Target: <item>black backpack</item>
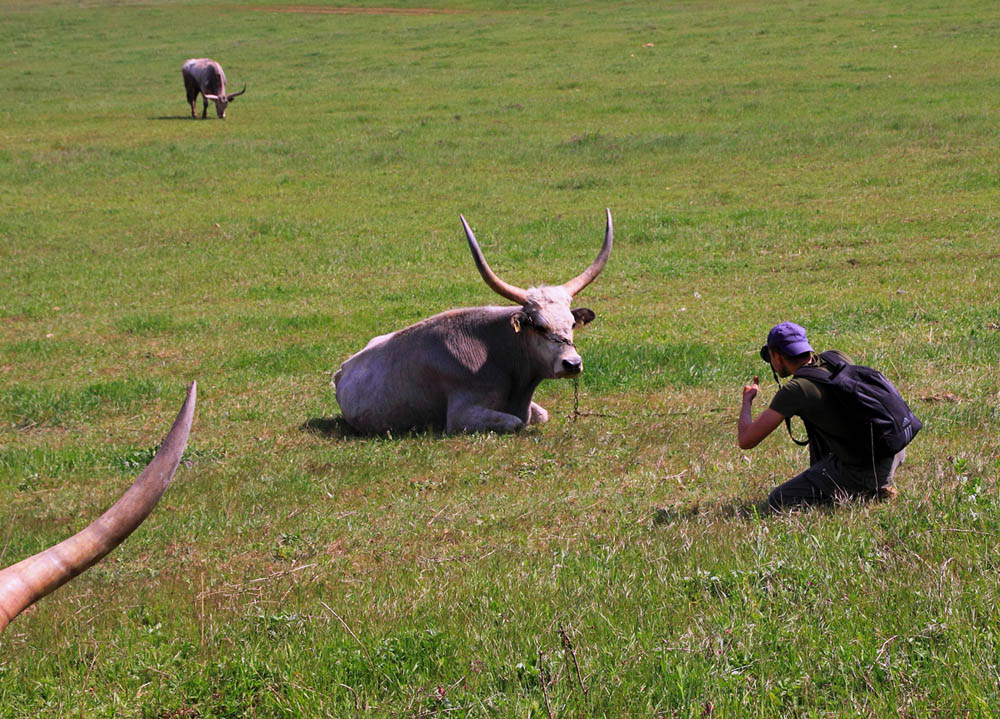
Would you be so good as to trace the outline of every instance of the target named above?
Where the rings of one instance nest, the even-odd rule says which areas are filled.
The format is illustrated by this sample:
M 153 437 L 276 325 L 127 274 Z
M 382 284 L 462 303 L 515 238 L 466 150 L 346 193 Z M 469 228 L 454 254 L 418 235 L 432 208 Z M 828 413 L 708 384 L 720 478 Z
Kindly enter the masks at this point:
M 848 363 L 839 354 L 827 351 L 819 355 L 830 367 L 830 372 L 815 366 L 802 366 L 793 375 L 831 387 L 855 430 L 852 442 L 875 458 L 880 459 L 892 456 L 909 444 L 922 427 L 922 422 L 915 416 L 894 386 L 885 376 L 870 367 Z

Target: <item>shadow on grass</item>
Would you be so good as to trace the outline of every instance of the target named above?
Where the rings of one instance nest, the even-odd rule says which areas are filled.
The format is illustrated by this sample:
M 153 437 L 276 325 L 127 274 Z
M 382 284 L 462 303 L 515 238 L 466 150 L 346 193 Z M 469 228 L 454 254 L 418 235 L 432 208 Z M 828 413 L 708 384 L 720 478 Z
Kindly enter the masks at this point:
M 431 429 L 389 433 L 363 433 L 356 430 L 348 424 L 341 414 L 335 417 L 319 417 L 307 419 L 300 427 L 301 430 L 330 439 L 339 440 L 375 439 L 389 440 L 422 437 L 432 437 L 439 440 L 447 435 L 442 431 L 436 431 Z
M 193 119 L 188 115 L 182 115 L 178 116 L 158 116 L 147 118 L 153 120 L 186 120 L 190 121 Z
M 656 508 L 653 513 L 652 522 L 654 526 L 666 526 L 678 522 L 707 516 L 723 519 L 733 519 L 747 521 L 756 521 L 774 514 L 768 506 L 766 498 L 758 501 L 737 498 L 716 502 L 700 503 Z
M 334 439 L 359 438 L 364 436 L 351 427 L 341 415 L 334 417 L 319 417 L 307 419 L 300 427 L 301 430 L 330 439 Z
M 796 505 L 777 509 L 770 507 L 766 498 L 756 501 L 736 498 L 714 502 L 696 502 L 692 504 L 655 508 L 652 513 L 652 525 L 657 526 L 666 526 L 682 521 L 699 518 L 728 519 L 755 522 L 774 517 L 801 515 L 816 513 L 832 514 L 841 511 L 887 503 L 874 496 L 855 496 L 830 501 Z

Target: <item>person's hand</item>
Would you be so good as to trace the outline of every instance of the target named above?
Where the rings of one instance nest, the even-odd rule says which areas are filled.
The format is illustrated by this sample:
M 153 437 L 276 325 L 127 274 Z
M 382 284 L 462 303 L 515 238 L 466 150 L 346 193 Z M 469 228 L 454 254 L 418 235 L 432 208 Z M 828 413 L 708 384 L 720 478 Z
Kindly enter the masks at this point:
M 743 403 L 752 403 L 759 390 L 759 377 L 755 375 L 750 385 L 745 385 L 743 388 Z

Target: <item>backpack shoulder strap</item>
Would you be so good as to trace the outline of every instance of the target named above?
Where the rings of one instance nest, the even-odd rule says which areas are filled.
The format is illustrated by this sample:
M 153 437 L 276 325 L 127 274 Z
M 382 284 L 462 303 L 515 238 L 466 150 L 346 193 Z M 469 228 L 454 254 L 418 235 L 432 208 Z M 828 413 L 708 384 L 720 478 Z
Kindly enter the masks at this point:
M 822 368 L 815 365 L 804 365 L 794 372 L 793 377 L 806 379 L 827 385 L 833 384 L 833 377 L 847 366 L 847 362 L 837 353 L 829 350 L 818 355 L 831 369 Z M 809 443 L 808 438 L 804 441 L 797 440 L 792 433 L 790 418 L 785 418 L 786 428 L 790 437 L 794 443 L 800 446 L 805 446 Z
M 793 377 L 807 379 L 827 384 L 831 383 L 832 373 L 814 365 L 800 367 L 793 375 Z

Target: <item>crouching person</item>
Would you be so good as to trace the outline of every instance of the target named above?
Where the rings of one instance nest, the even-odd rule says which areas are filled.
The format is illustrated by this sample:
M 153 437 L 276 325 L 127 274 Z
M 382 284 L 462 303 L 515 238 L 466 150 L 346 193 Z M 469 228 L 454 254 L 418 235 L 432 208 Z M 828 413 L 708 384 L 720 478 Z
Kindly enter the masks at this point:
M 752 404 L 759 390 L 758 377 L 743 388 L 742 406 L 738 422 L 738 444 L 741 449 L 752 449 L 784 421 L 791 435 L 790 417 L 799 416 L 806 426 L 807 440 L 796 444 L 809 446 L 810 468 L 771 491 L 767 502 L 772 509 L 827 503 L 840 499 L 885 500 L 897 496 L 892 477 L 905 457 L 905 446 L 922 426 L 891 383 L 875 370 L 853 364 L 841 352 L 831 351 L 818 354 L 813 351 L 801 326 L 786 321 L 772 328 L 760 356 L 770 364 L 775 379 L 791 377 L 776 393 L 770 405 L 756 419 L 752 419 Z

